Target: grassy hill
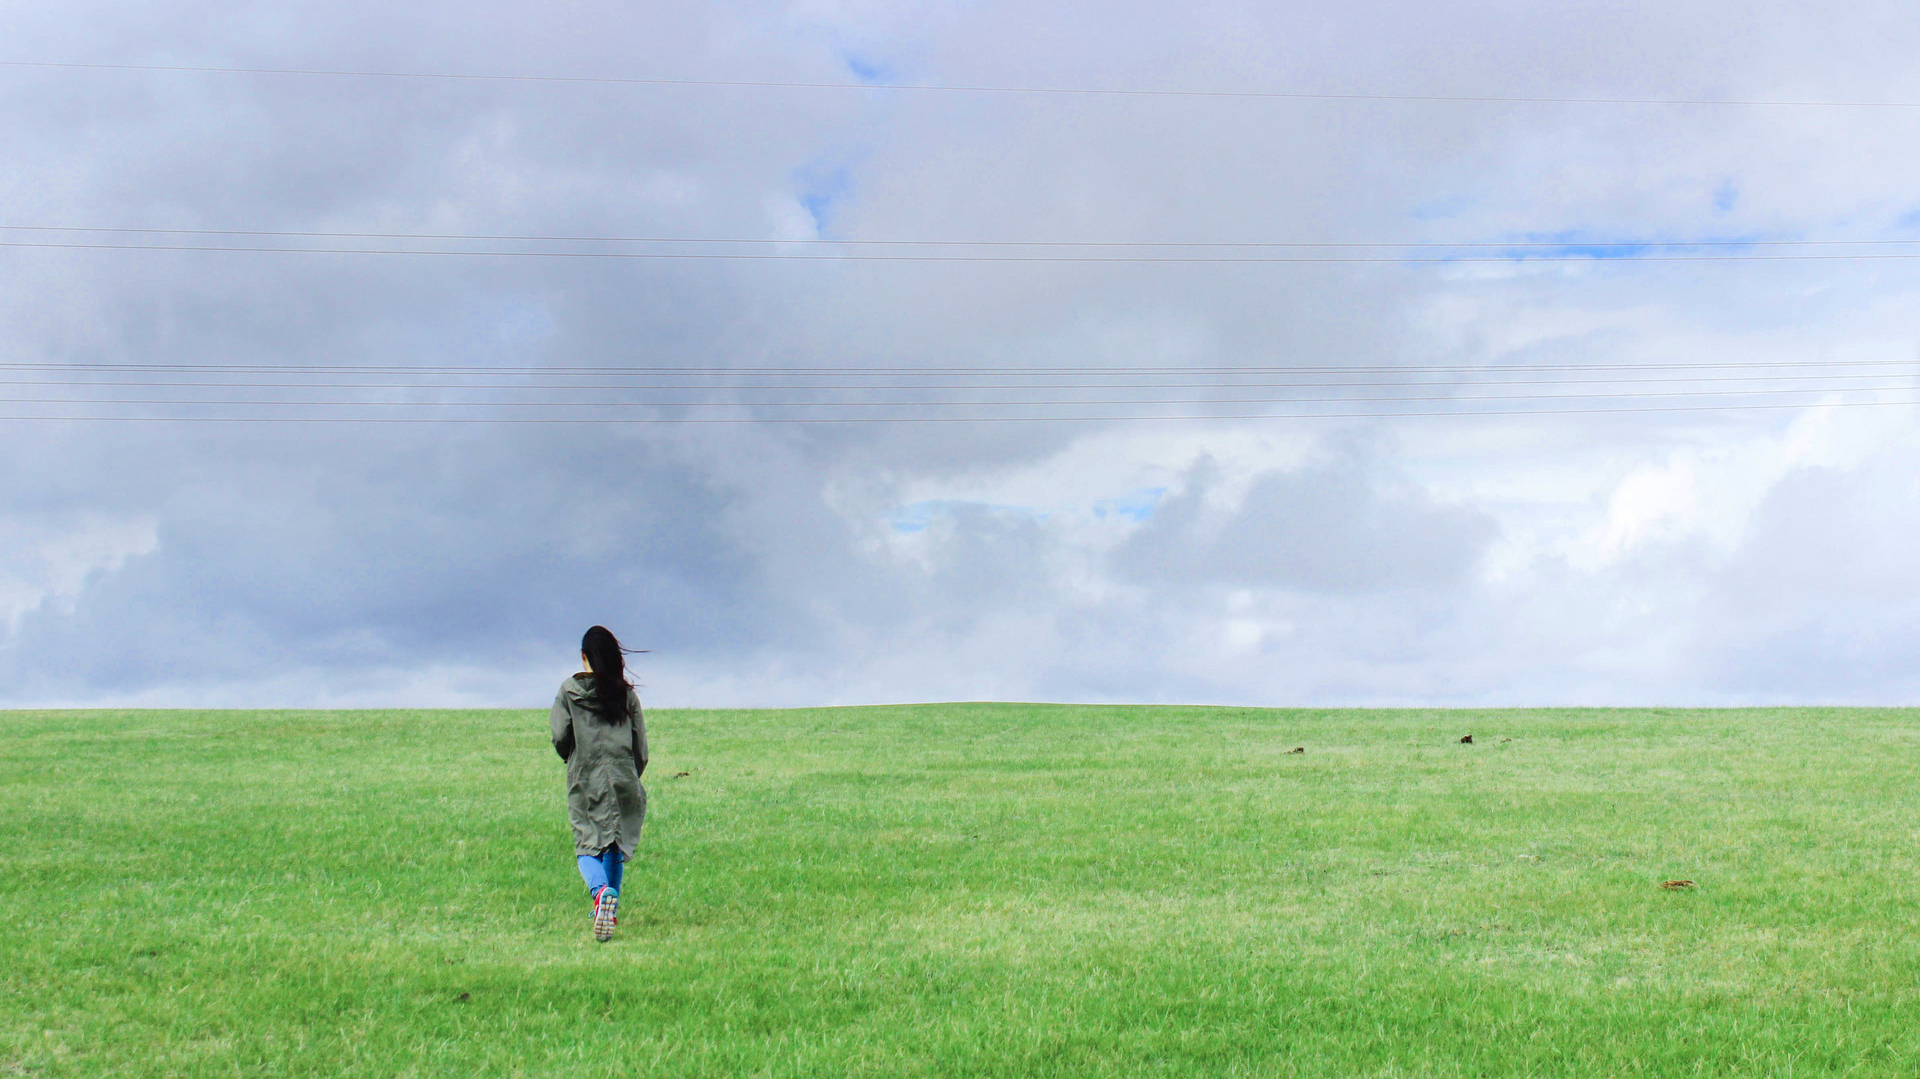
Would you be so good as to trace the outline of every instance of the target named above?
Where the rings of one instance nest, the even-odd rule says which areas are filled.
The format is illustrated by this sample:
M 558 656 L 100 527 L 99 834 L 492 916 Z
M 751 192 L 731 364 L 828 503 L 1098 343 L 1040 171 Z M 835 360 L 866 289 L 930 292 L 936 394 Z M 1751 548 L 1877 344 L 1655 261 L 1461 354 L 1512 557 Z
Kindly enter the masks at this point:
M 612 944 L 592 942 L 543 711 L 17 712 L 0 715 L 0 1076 L 1471 1076 L 1920 1075 L 1920 713 L 1902 710 L 1317 711 L 969 704 L 795 711 L 653 712 L 649 819 Z

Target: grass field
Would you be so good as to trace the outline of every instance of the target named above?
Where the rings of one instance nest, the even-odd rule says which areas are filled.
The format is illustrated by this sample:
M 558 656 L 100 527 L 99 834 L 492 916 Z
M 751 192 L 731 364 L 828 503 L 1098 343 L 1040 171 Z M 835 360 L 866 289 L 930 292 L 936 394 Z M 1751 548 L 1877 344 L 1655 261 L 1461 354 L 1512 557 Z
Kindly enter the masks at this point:
M 592 942 L 543 712 L 0 712 L 0 1076 L 1920 1076 L 1920 712 L 1900 710 L 1341 711 L 950 705 L 767 712 L 651 713 L 650 815 L 612 944 Z

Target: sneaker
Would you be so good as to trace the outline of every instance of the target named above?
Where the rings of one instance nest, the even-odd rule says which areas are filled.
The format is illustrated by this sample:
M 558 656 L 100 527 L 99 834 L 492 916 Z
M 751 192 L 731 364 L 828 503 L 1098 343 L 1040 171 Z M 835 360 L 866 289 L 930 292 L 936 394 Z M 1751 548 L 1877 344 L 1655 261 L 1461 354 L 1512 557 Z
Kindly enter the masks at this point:
M 595 941 L 604 942 L 609 941 L 615 928 L 618 899 L 618 894 L 609 887 L 603 887 L 596 897 L 593 921 L 593 930 Z

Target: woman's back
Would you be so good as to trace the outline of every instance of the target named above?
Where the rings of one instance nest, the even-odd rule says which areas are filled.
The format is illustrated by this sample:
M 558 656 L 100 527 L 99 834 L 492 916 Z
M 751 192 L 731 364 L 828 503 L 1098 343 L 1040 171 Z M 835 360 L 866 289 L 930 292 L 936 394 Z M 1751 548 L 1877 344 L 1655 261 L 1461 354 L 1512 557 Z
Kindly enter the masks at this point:
M 580 647 L 584 669 L 562 683 L 550 711 L 552 744 L 567 766 L 567 808 L 576 846 L 576 860 L 592 900 L 594 939 L 608 941 L 616 924 L 623 863 L 632 856 L 640 836 L 646 809 L 646 794 L 640 780 L 648 755 L 644 721 L 638 697 L 624 673 L 624 650 L 606 627 L 594 626 L 585 633 Z
M 557 694 L 549 716 L 554 749 L 567 763 L 567 797 L 578 855 L 597 855 L 612 847 L 629 857 L 637 845 L 644 817 L 646 796 L 640 778 L 648 759 L 644 721 L 637 695 L 631 687 L 625 688 L 626 714 L 608 723 L 601 715 L 594 674 L 583 672 L 566 679 Z
M 595 675 L 583 672 L 570 676 L 562 685 L 556 699 L 556 709 L 564 706 L 568 729 L 563 733 L 556 719 L 554 734 L 556 747 L 570 740 L 571 749 L 561 754 L 568 760 L 570 774 L 579 769 L 630 766 L 637 777 L 640 764 L 646 757 L 644 720 L 637 694 L 630 686 L 625 691 L 626 714 L 608 722 L 596 693 Z

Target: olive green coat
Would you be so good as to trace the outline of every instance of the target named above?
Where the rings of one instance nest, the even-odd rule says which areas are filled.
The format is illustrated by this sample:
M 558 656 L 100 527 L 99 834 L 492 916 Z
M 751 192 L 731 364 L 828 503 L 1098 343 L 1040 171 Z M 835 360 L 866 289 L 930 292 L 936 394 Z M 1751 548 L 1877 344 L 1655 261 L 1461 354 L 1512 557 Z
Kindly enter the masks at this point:
M 568 811 L 578 855 L 595 856 L 616 844 L 624 858 L 632 855 L 639 840 L 646 809 L 646 795 L 640 779 L 648 758 L 644 721 L 638 696 L 629 686 L 626 698 L 626 716 L 616 723 L 603 722 L 593 693 L 594 675 L 579 672 L 561 685 L 550 711 L 550 726 L 554 748 L 567 764 Z

